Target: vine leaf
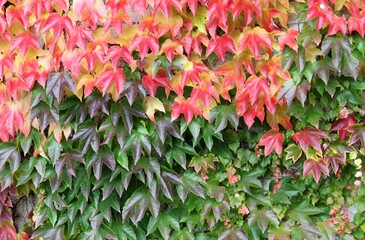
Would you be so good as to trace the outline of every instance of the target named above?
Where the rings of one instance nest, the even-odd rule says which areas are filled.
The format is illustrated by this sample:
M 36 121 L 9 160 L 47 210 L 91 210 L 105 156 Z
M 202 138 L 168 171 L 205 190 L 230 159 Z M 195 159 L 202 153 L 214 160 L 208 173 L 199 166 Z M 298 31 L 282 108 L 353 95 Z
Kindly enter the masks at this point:
M 271 152 L 275 150 L 275 152 L 279 155 L 281 155 L 282 149 L 283 133 L 281 133 L 277 130 L 272 129 L 265 133 L 261 138 L 258 144 L 260 146 L 265 146 L 265 148 L 264 152 L 265 156 L 269 155 Z
M 292 144 L 290 144 L 284 151 L 287 153 L 286 158 L 286 160 L 291 159 L 292 159 L 294 163 L 295 162 L 300 158 L 302 154 L 302 150 L 301 149 L 298 145 Z
M 349 17 L 348 22 L 348 28 L 350 33 L 354 32 L 352 31 L 357 31 L 364 39 L 365 31 L 365 11 L 363 10 L 360 12 L 362 13 L 357 16 L 353 16 Z
M 316 182 L 317 183 L 318 183 L 321 176 L 321 172 L 326 175 L 328 176 L 329 175 L 329 171 L 327 163 L 322 159 L 319 159 L 319 161 L 316 161 L 312 159 L 308 159 L 304 162 L 303 169 L 303 177 L 305 177 L 310 173 L 308 172 L 312 172 L 313 177 Z
M 337 130 L 339 137 L 339 138 L 341 141 L 345 139 L 347 134 L 349 132 L 347 128 L 352 125 L 357 124 L 358 122 L 353 114 L 350 114 L 345 117 L 346 118 L 341 118 L 337 119 L 334 123 L 332 123 L 330 131 L 335 131 Z
M 363 147 L 365 146 L 365 126 L 364 128 L 363 124 L 355 124 L 353 125 L 348 127 L 347 129 L 351 134 L 349 142 L 349 145 L 353 145 L 354 144 L 358 141 L 360 140 Z
M 123 208 L 122 212 L 122 216 L 123 220 L 125 220 L 129 217 L 132 222 L 133 222 L 136 226 L 139 221 L 141 221 L 145 214 L 148 208 L 155 219 L 159 214 L 160 210 L 160 205 L 159 201 L 152 196 L 149 189 L 145 188 L 139 188 L 139 189 L 135 191 L 132 195 L 126 202 Z
M 2 220 L 0 224 L 0 239 L 5 239 L 3 240 L 12 239 L 20 239 L 18 238 L 17 237 L 17 232 L 12 222 L 6 220 L 2 218 L 1 220 Z M 4 215 L 4 214 L 5 213 L 1 214 Z
M 19 152 L 15 144 L 11 142 L 4 142 L 0 143 L 0 170 L 3 170 L 4 167 L 6 162 L 9 161 L 10 167 L 13 173 L 19 168 L 21 157 Z
M 40 101 L 36 106 L 32 108 L 31 113 L 30 119 L 31 123 L 37 116 L 39 123 L 40 129 L 42 132 L 46 129 L 49 124 L 51 118 L 56 124 L 58 122 L 59 116 L 59 115 L 56 109 L 52 107 L 51 107 L 46 103 L 44 101 Z
M 24 121 L 24 117 L 22 112 L 20 103 L 11 102 L 7 102 L 1 107 L 0 108 L 0 139 L 3 141 L 8 141 L 9 139 L 9 135 L 14 137 L 15 131 L 17 129 L 21 130 L 23 129 Z
M 163 144 L 165 141 L 167 132 L 169 133 L 176 138 L 183 140 L 184 140 L 182 137 L 176 124 L 172 122 L 170 118 L 162 118 L 158 120 L 156 125 L 156 129 L 159 137 Z
M 114 69 L 111 67 L 106 67 L 100 74 L 96 81 L 96 86 L 99 86 L 104 94 L 107 92 L 113 92 L 114 87 L 118 95 L 124 90 L 124 86 L 125 84 L 126 78 L 124 74 L 123 69 L 119 68 L 118 69 Z
M 36 238 L 53 239 L 65 239 L 64 232 L 64 226 L 55 226 L 57 227 L 46 225 L 48 226 L 42 226 L 35 231 L 32 236 L 32 238 L 38 239 Z
M 54 72 L 48 77 L 46 87 L 46 94 L 48 95 L 52 92 L 55 97 L 59 103 L 62 96 L 63 91 L 61 91 L 65 88 L 66 88 L 72 92 L 75 93 L 75 84 L 73 79 L 69 73 L 67 72 Z
M 322 51 L 324 55 L 328 55 L 330 49 L 331 49 L 331 53 L 333 65 L 336 68 L 338 68 L 342 58 L 343 54 L 345 54 L 348 58 L 351 54 L 351 44 L 349 39 L 345 37 L 335 36 L 337 37 L 325 37 L 322 43 Z
M 209 120 L 210 122 L 215 121 L 215 133 L 217 133 L 223 130 L 227 127 L 227 125 L 228 121 L 237 131 L 237 129 L 239 122 L 237 115 L 237 113 L 234 107 L 232 104 L 228 106 L 219 106 L 215 107 L 210 111 Z
M 190 123 L 194 116 L 195 115 L 203 116 L 202 115 L 202 110 L 200 106 L 195 102 L 191 101 L 191 99 L 186 99 L 183 97 L 177 97 L 172 107 L 171 117 L 173 122 L 181 114 L 183 114 L 187 123 Z
M 267 31 L 264 29 L 260 27 L 250 28 L 251 27 L 246 27 L 242 33 L 239 39 L 239 50 L 244 50 L 247 46 L 253 54 L 256 59 L 260 54 L 260 45 L 264 45 L 265 46 L 269 49 L 271 50 L 272 49 L 272 45 L 270 37 Z
M 51 29 L 52 28 L 55 39 L 58 39 L 61 35 L 62 31 L 65 30 L 69 35 L 72 31 L 73 25 L 71 20 L 70 20 L 68 16 L 62 16 L 58 13 L 53 13 L 48 16 L 48 17 L 42 30 L 43 34 Z
M 39 45 L 38 41 L 36 37 L 33 33 L 29 32 L 23 32 L 16 35 L 13 40 L 10 47 L 10 52 L 12 52 L 17 48 L 19 48 L 20 54 L 24 57 L 26 54 L 30 46 L 37 50 L 39 49 Z
M 63 166 L 66 165 L 67 167 L 67 171 L 72 175 L 75 177 L 76 177 L 76 172 L 75 167 L 74 160 L 78 160 L 77 161 L 84 164 L 85 163 L 84 160 L 83 155 L 78 152 L 73 150 L 69 150 L 61 155 L 59 159 L 55 159 L 55 170 L 59 178 L 61 174 Z
M 297 132 L 292 135 L 292 139 L 301 146 L 302 149 L 305 153 L 307 150 L 309 145 L 313 146 L 312 147 L 320 152 L 322 151 L 321 149 L 321 145 L 319 139 L 322 138 L 328 138 L 328 137 L 323 131 L 313 128 L 309 127 Z
M 156 123 L 155 117 L 154 114 L 157 110 L 163 112 L 165 112 L 165 108 L 162 102 L 157 98 L 148 96 L 148 97 L 145 98 L 143 102 L 144 103 L 144 107 L 146 114 L 150 119 L 152 121 L 155 123 Z
M 225 60 L 225 52 L 228 51 L 233 52 L 231 53 L 236 53 L 236 51 L 234 43 L 232 39 L 226 34 L 222 36 L 215 39 L 213 37 L 210 41 L 208 47 L 206 51 L 206 55 L 207 57 L 214 51 L 220 60 L 223 61 Z
M 332 166 L 332 170 L 336 175 L 339 169 L 339 165 L 342 164 L 346 164 L 346 155 L 338 153 L 337 154 L 331 153 L 330 153 L 326 155 L 324 160 L 325 160 L 327 164 Z
M 105 145 L 103 145 L 98 151 L 98 152 L 91 157 L 87 164 L 87 169 L 90 169 L 91 165 L 93 166 L 94 175 L 96 179 L 100 179 L 102 175 L 102 169 L 103 163 L 110 169 L 113 171 L 115 168 L 116 164 L 114 155 L 112 151 Z
M 249 216 L 248 220 L 248 224 L 251 226 L 256 222 L 263 233 L 265 232 L 268 227 L 269 223 L 270 222 L 277 226 L 279 225 L 279 221 L 275 214 L 272 210 L 266 209 L 263 209 L 259 210 L 254 210 Z
M 79 139 L 82 140 L 83 144 L 82 150 L 82 154 L 86 153 L 90 147 L 96 152 L 98 152 L 100 145 L 100 140 L 99 135 L 96 130 L 95 123 L 91 120 L 90 120 L 81 124 L 77 129 L 72 139 L 72 143 L 73 142 Z
M 296 52 L 298 52 L 298 46 L 296 41 L 296 37 L 300 34 L 299 33 L 296 29 L 291 28 L 286 32 L 284 32 L 280 35 L 278 39 L 281 50 L 283 51 L 286 45 L 291 48 Z

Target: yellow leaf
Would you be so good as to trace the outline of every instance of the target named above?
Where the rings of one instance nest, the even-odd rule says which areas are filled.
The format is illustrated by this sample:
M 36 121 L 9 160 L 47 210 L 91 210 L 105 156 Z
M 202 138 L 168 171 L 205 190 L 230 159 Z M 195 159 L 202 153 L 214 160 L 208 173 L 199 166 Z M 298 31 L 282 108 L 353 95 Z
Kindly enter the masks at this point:
M 313 62 L 316 61 L 316 56 L 318 56 L 322 55 L 322 51 L 314 46 L 315 45 L 311 45 L 306 49 L 305 50 L 305 60 L 306 62 L 309 61 Z
M 154 112 L 155 114 L 156 110 L 163 112 L 165 112 L 165 108 L 163 104 L 159 99 L 154 97 L 149 96 L 144 99 L 144 108 L 147 115 L 155 124 L 156 122 L 155 118 L 154 116 Z

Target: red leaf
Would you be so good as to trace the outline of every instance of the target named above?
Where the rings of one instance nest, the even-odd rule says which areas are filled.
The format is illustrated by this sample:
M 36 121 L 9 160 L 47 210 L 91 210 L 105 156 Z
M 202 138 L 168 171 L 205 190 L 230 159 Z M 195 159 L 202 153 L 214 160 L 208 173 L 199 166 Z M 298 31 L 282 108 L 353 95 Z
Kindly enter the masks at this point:
M 318 30 L 322 28 L 329 23 L 333 23 L 333 17 L 334 15 L 331 7 L 328 6 L 328 1 L 324 0 L 319 0 L 321 1 L 312 1 L 308 3 L 308 11 L 307 20 L 309 20 L 313 19 L 317 17 L 317 21 L 316 28 Z
M 282 146 L 283 134 L 279 132 L 277 131 L 279 130 L 271 130 L 267 132 L 261 137 L 261 138 L 258 144 L 260 146 L 264 146 L 265 148 L 264 152 L 265 156 L 269 155 L 271 152 L 275 150 L 275 152 L 279 155 L 281 155 L 282 150 Z
M 73 26 L 72 22 L 68 16 L 61 16 L 61 15 L 57 13 L 53 13 L 51 14 L 50 14 L 46 21 L 44 26 L 42 30 L 43 33 L 49 31 L 51 28 L 53 31 L 53 33 L 56 41 L 59 38 L 63 30 L 66 30 L 67 34 L 70 36 L 73 30 Z
M 124 89 L 125 81 L 126 79 L 122 68 L 114 69 L 111 67 L 106 67 L 101 73 L 97 79 L 96 82 L 96 86 L 99 86 L 102 90 L 103 94 L 105 94 L 112 86 L 116 88 L 118 94 L 120 94 Z
M 94 30 L 96 29 L 97 23 L 100 19 L 104 19 L 107 15 L 107 11 L 105 6 L 104 1 L 100 1 L 80 0 L 74 0 L 73 3 L 73 10 L 75 11 L 77 19 L 78 20 L 82 22 L 86 23 Z
M 184 87 L 189 79 L 198 84 L 202 83 L 200 78 L 199 73 L 204 72 L 209 72 L 209 70 L 203 63 L 199 62 L 192 62 L 191 66 L 189 69 L 185 69 L 184 73 L 183 71 L 181 82 Z
M 246 26 L 252 22 L 254 14 L 260 19 L 262 18 L 262 8 L 261 1 L 259 0 L 238 0 L 236 1 L 232 1 L 235 3 L 230 5 L 229 9 L 232 13 L 234 19 L 235 19 L 240 15 L 243 10 L 244 12 L 245 22 L 245 26 Z
M 134 1 L 129 1 L 129 3 L 131 7 L 132 11 L 133 11 L 137 10 L 140 14 L 144 15 L 146 12 L 147 7 L 146 0 L 132 0 Z
M 135 36 L 132 41 L 130 48 L 130 51 L 133 52 L 137 47 L 138 45 L 139 49 L 140 57 L 142 59 L 144 59 L 148 52 L 148 49 L 152 49 L 151 50 L 155 55 L 157 54 L 159 50 L 159 46 L 158 39 L 151 33 L 147 34 L 142 34 L 144 35 L 139 34 L 135 35 Z
M 239 48 L 242 52 L 247 46 L 253 54 L 256 59 L 260 54 L 260 45 L 263 45 L 267 47 L 269 52 L 271 52 L 272 46 L 271 40 L 269 35 L 267 31 L 265 29 L 258 27 L 253 28 L 247 27 L 246 27 L 244 31 L 241 34 L 239 42 Z
M 29 46 L 31 46 L 35 49 L 38 50 L 39 48 L 39 44 L 37 38 L 30 32 L 24 32 L 15 36 L 11 44 L 10 48 L 10 52 L 13 52 L 18 46 L 21 55 L 23 56 L 27 53 Z
M 25 14 L 23 6 L 20 4 L 16 7 L 13 5 L 9 6 L 6 10 L 6 16 L 7 22 L 10 27 L 16 18 L 19 22 L 24 28 L 25 29 L 27 29 L 28 23 L 27 19 L 29 18 Z
M 195 16 L 197 9 L 198 4 L 198 0 L 187 0 L 188 5 L 190 9 L 194 16 Z
M 308 159 L 304 162 L 303 169 L 303 177 L 305 177 L 310 173 L 308 172 L 312 172 L 313 177 L 317 184 L 321 176 L 321 172 L 326 175 L 328 176 L 329 175 L 329 171 L 327 163 L 322 159 L 321 158 L 318 162 L 312 159 Z
M 209 40 L 207 36 L 205 34 L 201 33 L 195 34 L 190 33 L 186 34 L 182 41 L 182 44 L 184 48 L 188 55 L 189 57 L 192 50 L 200 56 L 201 56 L 202 50 L 202 42 L 203 44 L 203 45 L 208 46 Z
M 348 24 L 349 32 L 352 33 L 353 31 L 357 31 L 363 38 L 365 34 L 365 9 L 361 11 L 361 13 L 357 16 L 351 16 L 348 20 Z
M 162 44 L 161 48 L 161 52 L 164 52 L 166 56 L 166 57 L 169 61 L 171 63 L 176 53 L 180 55 L 184 54 L 183 53 L 183 49 L 181 44 L 177 41 L 176 40 L 172 41 L 169 39 L 168 39 Z
M 212 97 L 214 97 L 218 102 L 219 100 L 219 99 L 217 91 L 210 81 L 205 81 L 204 83 L 198 86 L 193 88 L 191 95 L 191 101 L 194 102 L 198 99 L 200 98 L 203 103 L 205 107 L 208 107 L 210 105 Z
M 305 128 L 304 130 L 296 132 L 296 133 L 292 135 L 292 139 L 301 146 L 302 149 L 305 153 L 307 150 L 309 145 L 310 145 L 315 149 L 321 152 L 321 145 L 319 139 L 322 138 L 328 138 L 328 136 L 322 131 L 318 129 L 312 128 Z
M 175 8 L 181 12 L 183 7 L 186 3 L 186 1 L 176 0 L 155 0 L 152 12 L 154 15 L 159 8 L 166 17 L 170 17 L 170 6 L 174 6 Z
M 227 20 L 228 13 L 227 15 L 228 4 L 229 0 L 210 0 L 208 4 L 208 10 L 207 14 L 208 18 L 207 21 L 206 26 L 211 36 L 214 38 L 216 37 L 216 30 L 217 26 L 221 26 L 219 27 L 226 32 L 227 32 L 228 29 Z
M 118 64 L 118 62 L 121 56 L 128 64 L 131 64 L 133 62 L 133 58 L 129 49 L 125 46 L 113 46 L 108 49 L 108 50 L 106 58 L 111 60 L 113 67 L 116 68 Z
M 233 52 L 231 53 L 236 53 L 236 51 L 233 40 L 226 34 L 222 36 L 215 39 L 212 38 L 210 42 L 206 51 L 206 55 L 207 57 L 214 51 L 222 62 L 223 61 L 225 60 L 225 52 L 228 51 Z
M 331 126 L 330 132 L 331 131 L 338 131 L 339 138 L 341 141 L 345 139 L 348 132 L 347 127 L 348 127 L 354 124 L 357 124 L 358 122 L 353 114 L 350 114 L 345 117 L 347 118 L 340 118 L 335 121 Z
M 149 94 L 153 97 L 155 96 L 157 87 L 162 87 L 166 89 L 166 91 L 172 90 L 171 89 L 170 81 L 167 78 L 165 73 L 162 69 L 161 71 L 158 71 L 155 77 L 152 77 L 152 75 L 149 75 L 143 76 L 142 81 L 142 83 L 146 88 Z
M 231 85 L 237 85 L 237 88 L 241 89 L 243 86 L 246 79 L 246 77 L 243 70 L 242 65 L 239 61 L 228 61 L 216 68 L 214 71 L 217 75 L 224 75 L 223 86 L 225 89 Z
M 354 124 L 348 127 L 347 126 L 347 131 L 351 133 L 350 139 L 349 141 L 349 145 L 353 145 L 354 144 L 358 141 L 360 140 L 363 147 L 365 146 L 365 127 L 362 125 L 364 124 Z
M 331 164 L 333 172 L 336 174 L 337 174 L 339 168 L 339 164 L 346 164 L 346 155 L 340 154 L 333 154 L 331 153 L 325 156 L 325 160 L 329 166 Z
M 72 29 L 72 31 L 68 40 L 67 41 L 67 47 L 69 50 L 73 49 L 75 45 L 80 48 L 84 50 L 86 49 L 87 41 L 94 42 L 93 33 L 93 31 L 82 26 L 74 26 Z
M 297 52 L 298 52 L 298 46 L 296 40 L 296 39 L 299 34 L 299 32 L 295 29 L 291 28 L 286 32 L 282 32 L 278 39 L 281 50 L 283 51 L 286 44 L 288 46 Z
M 0 61 L 0 78 L 2 79 L 4 76 L 6 70 L 4 69 L 6 68 L 12 72 L 13 72 L 14 68 L 13 63 L 14 60 L 12 59 L 8 56 L 0 55 L 1 56 Z
M 343 16 L 339 17 L 335 15 L 334 14 L 334 19 L 332 23 L 329 24 L 329 29 L 327 35 L 333 35 L 340 31 L 343 35 L 345 35 L 347 30 L 346 20 Z
M 20 103 L 7 102 L 1 107 L 0 112 L 0 130 L 1 140 L 4 141 L 8 141 L 8 136 L 6 135 L 14 136 L 15 132 L 15 130 L 21 130 L 23 129 L 24 119 Z
M 177 119 L 180 114 L 183 114 L 187 123 L 189 123 L 193 119 L 194 115 L 197 115 L 202 116 L 202 111 L 200 106 L 195 102 L 190 99 L 186 99 L 183 97 L 177 97 L 172 107 L 171 114 L 171 119 L 173 122 L 176 118 Z
M 247 80 L 242 91 L 245 96 L 246 94 L 249 100 L 252 105 L 264 102 L 269 111 L 273 114 L 275 111 L 275 103 L 272 101 L 270 93 L 270 87 L 268 82 L 264 76 L 256 77 L 258 76 L 252 75 Z
M 62 58 L 61 58 L 63 66 L 66 71 L 70 70 L 75 78 L 77 78 L 80 72 L 80 64 L 76 64 L 74 63 L 79 63 L 84 55 L 84 51 L 80 49 L 76 48 L 77 49 L 71 50 L 72 51 L 67 50 L 62 53 Z
M 4 220 L 0 222 L 0 239 L 6 240 L 17 239 L 17 237 L 16 230 L 14 226 L 11 222 Z
M 31 15 L 34 11 L 37 20 L 39 20 L 42 14 L 43 10 L 45 10 L 45 7 L 42 1 L 36 0 L 27 0 L 29 1 L 24 1 L 24 10 L 25 14 L 31 13 Z

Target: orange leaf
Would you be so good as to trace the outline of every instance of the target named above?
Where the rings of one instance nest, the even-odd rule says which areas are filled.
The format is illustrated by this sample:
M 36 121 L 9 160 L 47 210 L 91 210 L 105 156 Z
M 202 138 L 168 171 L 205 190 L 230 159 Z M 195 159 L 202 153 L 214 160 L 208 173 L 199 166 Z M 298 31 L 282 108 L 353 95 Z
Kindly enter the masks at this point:
M 247 46 L 253 54 L 254 57 L 256 58 L 260 56 L 260 45 L 264 45 L 264 46 L 268 47 L 268 51 L 271 52 L 272 47 L 272 43 L 270 37 L 268 33 L 265 29 L 258 27 L 253 28 L 253 29 L 249 27 L 246 27 L 244 31 L 241 34 L 239 41 L 239 48 L 242 52 Z

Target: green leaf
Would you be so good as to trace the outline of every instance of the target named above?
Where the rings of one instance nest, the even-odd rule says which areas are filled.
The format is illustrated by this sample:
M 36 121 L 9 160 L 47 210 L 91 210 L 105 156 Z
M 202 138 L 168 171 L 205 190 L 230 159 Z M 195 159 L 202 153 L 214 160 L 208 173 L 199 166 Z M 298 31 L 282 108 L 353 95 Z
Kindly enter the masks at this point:
M 323 212 L 324 211 L 320 209 L 310 204 L 309 204 L 307 200 L 304 200 L 298 203 L 293 203 L 288 211 L 288 216 L 293 219 L 297 221 L 302 223 L 307 220 L 309 220 L 309 218 L 307 217 L 319 214 Z
M 351 54 L 351 44 L 349 38 L 343 36 L 337 35 L 335 36 L 328 36 L 323 39 L 322 44 L 322 51 L 324 55 L 328 55 L 330 49 L 331 49 L 331 53 L 333 65 L 336 68 L 338 68 L 344 53 L 348 58 Z
M 124 205 L 122 213 L 123 220 L 126 220 L 128 216 L 137 227 L 137 223 L 142 220 L 145 214 L 147 209 L 149 209 L 153 217 L 155 218 L 159 215 L 160 207 L 160 202 L 156 199 L 154 199 L 150 192 L 147 188 L 139 188 L 139 189 L 135 191 L 132 195 L 126 202 Z
M 82 154 L 84 154 L 89 150 L 90 146 L 95 151 L 93 152 L 98 152 L 100 147 L 100 138 L 98 133 L 97 133 L 95 124 L 92 120 L 88 120 L 80 125 L 77 129 L 71 141 L 74 142 L 79 139 L 81 140 Z
M 231 104 L 227 106 L 222 106 L 222 105 L 214 107 L 210 112 L 209 119 L 210 122 L 215 121 L 215 133 L 219 132 L 226 128 L 227 126 L 227 122 L 230 122 L 231 125 L 237 130 L 237 129 L 239 122 L 236 110 L 235 109 L 233 104 Z
M 6 162 L 8 162 L 10 166 L 12 173 L 13 173 L 19 168 L 20 162 L 21 159 L 20 154 L 15 144 L 11 142 L 4 142 L 0 143 L 0 171 L 3 170 L 4 167 Z
M 205 198 L 205 191 L 201 184 L 205 182 L 204 181 L 201 177 L 190 171 L 186 171 L 183 175 L 182 177 L 182 181 L 184 185 L 185 188 L 194 194 L 202 198 Z
M 287 152 L 286 159 L 287 160 L 292 159 L 294 163 L 295 162 L 300 158 L 302 154 L 302 149 L 298 146 L 300 145 L 291 144 L 283 151 Z
M 52 137 L 50 137 L 46 140 L 46 144 L 45 144 L 47 152 L 48 157 L 51 159 L 54 164 L 55 164 L 57 160 L 59 160 L 61 155 L 61 151 L 63 150 L 62 146 L 56 141 L 53 135 L 50 136 Z
M 163 144 L 165 141 L 167 132 L 174 137 L 179 139 L 184 140 L 180 134 L 180 133 L 176 124 L 172 122 L 171 123 L 171 118 L 170 118 L 164 117 L 166 118 L 161 118 L 157 121 L 156 125 L 156 129 L 159 137 Z
M 65 239 L 64 232 L 64 226 L 58 226 L 56 227 L 50 226 L 46 225 L 48 226 L 43 226 L 39 228 L 33 233 L 32 238 L 43 238 L 46 240 L 52 240 L 57 239 L 61 240 Z
M 193 155 L 197 155 L 196 151 L 189 145 L 185 143 L 181 142 L 177 142 L 174 146 L 174 147 L 167 151 L 166 154 L 166 158 L 170 165 L 171 165 L 172 161 L 172 159 L 176 161 L 182 168 L 186 169 L 186 154 Z
M 279 225 L 279 221 L 273 211 L 268 209 L 262 209 L 260 210 L 255 210 L 252 212 L 250 214 L 248 218 L 248 223 L 251 227 L 254 223 L 257 223 L 263 233 L 265 232 L 269 225 L 269 221 L 277 227 Z

